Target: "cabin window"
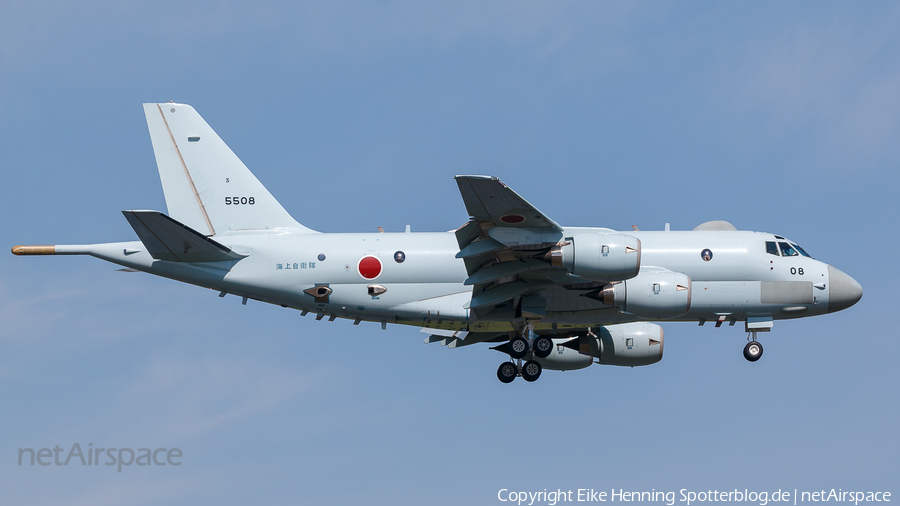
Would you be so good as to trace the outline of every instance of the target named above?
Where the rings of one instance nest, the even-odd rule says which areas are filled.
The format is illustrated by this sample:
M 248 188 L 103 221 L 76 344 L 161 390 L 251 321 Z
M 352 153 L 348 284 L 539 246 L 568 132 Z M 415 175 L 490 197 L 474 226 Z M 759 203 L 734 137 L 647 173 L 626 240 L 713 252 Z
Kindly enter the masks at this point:
M 786 257 L 791 256 L 799 256 L 799 254 L 796 249 L 795 249 L 786 242 L 778 242 L 782 255 Z
M 771 241 L 767 241 L 766 244 L 766 251 L 767 253 L 772 255 L 779 256 L 778 248 L 775 242 Z

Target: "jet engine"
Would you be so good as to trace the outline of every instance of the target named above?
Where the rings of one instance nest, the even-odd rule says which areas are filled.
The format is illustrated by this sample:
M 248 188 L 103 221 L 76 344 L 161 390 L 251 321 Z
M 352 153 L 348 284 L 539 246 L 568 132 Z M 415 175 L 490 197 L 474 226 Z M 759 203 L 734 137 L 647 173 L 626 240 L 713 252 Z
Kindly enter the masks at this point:
M 567 238 L 550 250 L 549 259 L 554 266 L 561 267 L 576 275 L 595 281 L 617 281 L 629 279 L 637 276 L 640 270 L 641 246 L 640 240 L 635 237 L 623 234 L 610 233 L 608 234 L 585 234 Z
M 550 354 L 546 357 L 542 358 L 535 356 L 534 359 L 538 361 L 545 370 L 557 370 L 562 371 L 583 369 L 593 364 L 593 359 L 591 356 L 582 354 L 570 347 L 566 347 L 563 343 L 568 339 L 552 339 L 554 347 Z
M 600 363 L 606 365 L 629 366 L 640 366 L 653 364 L 660 361 L 663 355 L 664 335 L 662 327 L 656 324 L 644 322 L 629 323 L 610 325 L 596 329 L 596 334 L 583 335 L 561 344 L 561 346 L 575 350 L 582 355 L 598 358 Z
M 622 282 L 609 284 L 599 291 L 588 296 L 600 300 L 605 304 L 615 306 L 626 312 L 642 318 L 655 319 L 665 319 L 683 316 L 690 310 L 691 300 L 691 279 L 685 274 L 658 267 L 644 267 L 637 276 Z

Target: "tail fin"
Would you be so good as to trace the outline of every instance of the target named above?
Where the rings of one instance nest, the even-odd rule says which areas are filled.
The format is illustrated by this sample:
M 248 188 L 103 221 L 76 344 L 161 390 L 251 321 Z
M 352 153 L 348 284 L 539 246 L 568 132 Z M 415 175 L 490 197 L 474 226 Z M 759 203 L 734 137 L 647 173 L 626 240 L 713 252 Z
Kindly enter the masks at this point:
M 169 214 L 174 219 L 207 236 L 229 230 L 254 230 L 272 228 L 289 228 L 303 232 L 314 232 L 294 220 L 192 107 L 184 104 L 167 103 L 143 105 Z

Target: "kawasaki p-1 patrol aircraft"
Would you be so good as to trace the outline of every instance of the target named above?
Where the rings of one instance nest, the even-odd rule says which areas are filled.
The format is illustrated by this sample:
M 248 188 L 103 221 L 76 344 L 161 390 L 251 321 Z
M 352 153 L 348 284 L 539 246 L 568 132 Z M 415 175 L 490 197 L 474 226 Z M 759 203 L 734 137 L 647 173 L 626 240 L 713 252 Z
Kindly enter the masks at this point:
M 122 211 L 140 240 L 90 245 L 18 246 L 11 250 L 18 255 L 89 255 L 133 269 L 216 290 L 221 297 L 229 294 L 295 309 L 323 318 L 388 323 L 422 327 L 429 343 L 439 342 L 449 348 L 487 342 L 510 357 L 497 371 L 498 378 L 507 384 L 519 376 L 534 382 L 544 370 L 576 370 L 596 363 L 625 366 L 650 365 L 663 358 L 663 328 L 650 321 L 670 320 L 733 325 L 742 321 L 749 337 L 743 353 L 748 361 L 757 361 L 764 352 L 756 333 L 770 331 L 775 320 L 820 315 L 848 308 L 862 297 L 862 288 L 854 279 L 832 266 L 816 260 L 795 242 L 779 235 L 737 230 L 726 221 L 707 222 L 690 231 L 628 231 L 560 226 L 493 176 L 455 176 L 471 221 L 453 232 L 431 233 L 318 233 L 294 220 L 191 106 L 173 103 L 143 105 L 169 214 L 147 210 Z

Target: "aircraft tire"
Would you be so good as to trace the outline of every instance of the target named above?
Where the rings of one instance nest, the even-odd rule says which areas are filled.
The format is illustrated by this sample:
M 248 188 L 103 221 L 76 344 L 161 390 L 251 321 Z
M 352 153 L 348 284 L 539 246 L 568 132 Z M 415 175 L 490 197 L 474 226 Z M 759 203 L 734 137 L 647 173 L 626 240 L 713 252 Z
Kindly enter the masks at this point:
M 533 351 L 536 356 L 540 358 L 545 358 L 549 356 L 552 352 L 553 348 L 553 344 L 552 340 L 548 337 L 540 336 L 534 340 L 533 347 Z
M 542 366 L 536 361 L 532 360 L 525 363 L 522 368 L 522 375 L 525 380 L 529 382 L 536 381 L 540 377 L 542 370 Z
M 754 341 L 749 341 L 743 350 L 743 354 L 745 359 L 751 362 L 755 362 L 760 359 L 763 353 L 763 348 L 760 342 Z
M 529 350 L 529 345 L 527 340 L 520 336 L 517 336 L 510 340 L 509 345 L 509 355 L 514 359 L 519 359 L 524 358 L 527 354 Z
M 513 362 L 503 362 L 498 369 L 497 374 L 498 379 L 503 383 L 510 383 L 515 380 L 518 374 L 517 367 Z

